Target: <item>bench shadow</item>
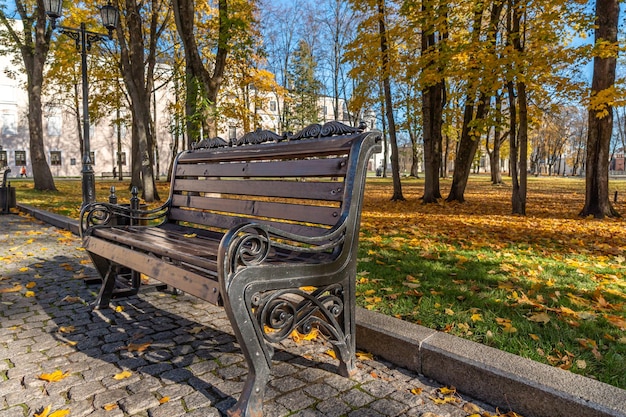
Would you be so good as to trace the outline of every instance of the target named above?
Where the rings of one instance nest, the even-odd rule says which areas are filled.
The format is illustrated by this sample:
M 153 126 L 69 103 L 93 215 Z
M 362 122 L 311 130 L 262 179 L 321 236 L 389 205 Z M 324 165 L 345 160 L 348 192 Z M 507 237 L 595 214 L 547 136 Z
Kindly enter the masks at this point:
M 231 327 L 224 310 L 189 295 L 178 295 L 153 289 L 141 290 L 139 295 L 112 300 L 112 308 L 94 311 L 91 304 L 95 299 L 100 286 L 86 283 L 84 277 L 97 278 L 97 273 L 91 265 L 81 265 L 80 259 L 63 256 L 37 259 L 28 266 L 32 270 L 37 270 L 43 277 L 37 280 L 36 302 L 51 319 L 47 326 L 48 335 L 58 342 L 53 354 L 67 357 L 66 363 L 59 362 L 63 372 L 81 373 L 86 383 L 99 380 L 107 391 L 121 389 L 133 395 L 151 390 L 163 404 L 184 398 L 187 410 L 206 409 L 208 414 L 218 411 L 221 416 L 235 404 L 241 392 L 248 372 L 246 363 L 234 336 L 226 331 Z M 278 345 L 275 349 L 272 377 L 266 391 L 264 409 L 268 407 L 267 401 L 279 394 L 271 385 L 273 379 L 290 374 L 278 365 L 288 360 L 297 367 L 316 367 L 337 374 L 337 367 L 330 358 L 327 364 L 289 352 Z M 31 275 L 15 271 L 11 280 L 24 286 L 33 279 Z M 85 368 L 85 356 L 102 362 L 101 366 Z M 128 407 L 123 398 L 112 398 L 121 408 Z M 116 380 L 125 369 L 131 372 L 129 376 Z M 94 404 L 97 411 L 106 404 Z

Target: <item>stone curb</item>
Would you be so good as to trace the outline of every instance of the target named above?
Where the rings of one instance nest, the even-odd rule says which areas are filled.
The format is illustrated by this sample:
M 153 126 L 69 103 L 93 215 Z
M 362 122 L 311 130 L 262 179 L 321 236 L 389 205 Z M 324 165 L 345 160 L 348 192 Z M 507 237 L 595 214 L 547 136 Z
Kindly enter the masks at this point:
M 526 417 L 626 417 L 626 391 L 604 383 L 454 336 L 361 308 L 356 308 L 356 336 L 358 348 L 376 355 L 397 365 L 419 373 L 440 383 L 455 387 L 459 391 L 497 407 L 502 411 L 514 410 Z M 56 214 L 39 210 L 31 206 L 18 204 L 18 208 L 38 219 L 57 227 L 79 233 L 79 222 Z
M 357 309 L 356 320 L 356 335 L 358 347 L 393 363 L 407 368 L 439 382 L 453 386 L 459 391 L 498 407 L 502 411 L 514 410 L 525 417 L 626 417 L 626 391 L 607 384 L 470 341 L 381 314 L 363 309 Z

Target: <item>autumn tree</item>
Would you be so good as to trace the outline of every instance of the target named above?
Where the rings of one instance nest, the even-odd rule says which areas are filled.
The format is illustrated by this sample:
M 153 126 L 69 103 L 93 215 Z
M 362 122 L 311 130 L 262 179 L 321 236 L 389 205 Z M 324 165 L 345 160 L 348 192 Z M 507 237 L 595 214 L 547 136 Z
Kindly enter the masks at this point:
M 441 195 L 439 178 L 442 154 L 442 137 L 443 111 L 446 101 L 445 73 L 444 62 L 439 59 L 449 35 L 448 18 L 448 4 L 444 1 L 405 2 L 406 13 L 418 16 L 417 22 L 421 30 L 420 84 L 422 91 L 422 114 L 423 132 L 425 177 L 423 203 L 434 203 L 441 199 Z
M 46 157 L 43 136 L 42 91 L 44 68 L 49 51 L 52 28 L 48 23 L 43 1 L 15 0 L 14 9 L 17 13 L 16 17 L 8 14 L 6 5 L 0 8 L 0 22 L 4 28 L 7 43 L 19 54 L 27 76 L 26 88 L 28 97 L 28 121 L 30 140 L 29 145 L 35 190 L 57 191 Z M 19 18 L 20 28 L 15 17 Z
M 169 22 L 171 11 L 162 0 L 152 0 L 146 4 L 133 0 L 126 0 L 120 4 L 122 11 L 119 25 L 117 31 L 120 50 L 120 67 L 130 100 L 132 117 L 132 175 L 131 186 L 135 186 L 141 190 L 143 199 L 148 202 L 160 199 L 155 185 L 154 160 L 155 149 L 154 132 L 151 117 L 151 97 L 154 87 L 154 73 L 157 60 L 157 46 L 160 36 Z
M 317 122 L 319 118 L 319 111 L 317 103 L 322 85 L 316 76 L 316 71 L 317 63 L 313 57 L 310 45 L 305 40 L 300 40 L 297 47 L 294 52 L 292 61 L 289 67 L 289 93 L 291 98 L 290 103 L 287 108 L 287 116 L 285 125 L 285 129 L 289 131 L 300 129 L 310 124 Z
M 596 0 L 596 6 L 595 45 L 594 49 L 593 72 L 589 110 L 586 164 L 586 185 L 585 204 L 579 215 L 584 217 L 591 216 L 596 218 L 613 217 L 618 217 L 619 213 L 614 209 L 609 199 L 609 149 L 613 126 L 613 107 L 612 102 L 615 98 L 615 84 L 618 42 L 619 0 Z
M 485 148 L 489 158 L 491 179 L 492 184 L 498 185 L 503 183 L 500 166 L 501 156 L 501 149 L 508 137 L 509 131 L 504 129 L 503 123 L 502 106 L 502 94 L 498 91 L 494 98 L 494 104 L 491 133 L 493 134 L 493 138 L 490 142 L 490 134 L 488 133 L 485 138 Z
M 494 71 L 493 64 L 498 62 L 496 54 L 496 43 L 503 6 L 503 1 L 472 3 L 468 14 L 472 15 L 472 25 L 468 35 L 462 37 L 469 40 L 463 47 L 463 54 L 460 60 L 462 64 L 461 70 L 456 73 L 464 80 L 464 99 L 462 125 L 454 166 L 454 172 L 451 186 L 447 201 L 454 201 L 463 202 L 465 189 L 475 155 L 481 141 L 481 137 L 486 130 L 486 119 L 491 105 L 492 97 L 497 89 L 499 80 Z
M 173 6 L 177 30 L 184 48 L 186 67 L 186 101 L 187 131 L 192 140 L 199 140 L 203 130 L 209 138 L 217 136 L 217 103 L 219 90 L 222 84 L 228 55 L 231 48 L 232 29 L 245 30 L 249 23 L 242 19 L 231 15 L 229 8 L 233 7 L 244 0 L 218 0 L 217 5 L 217 10 L 205 9 L 211 5 L 204 3 L 197 3 L 192 0 L 173 0 Z M 197 31 L 200 24 L 205 30 L 201 36 Z M 211 57 L 210 61 L 204 56 Z

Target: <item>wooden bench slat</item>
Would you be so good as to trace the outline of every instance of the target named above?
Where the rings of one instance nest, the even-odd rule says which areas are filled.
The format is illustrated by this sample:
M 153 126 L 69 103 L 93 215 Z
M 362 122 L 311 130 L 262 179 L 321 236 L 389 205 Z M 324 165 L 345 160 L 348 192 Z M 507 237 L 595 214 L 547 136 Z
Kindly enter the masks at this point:
M 345 158 L 330 158 L 326 159 L 318 159 L 254 162 L 210 163 L 184 164 L 177 164 L 176 173 L 177 178 L 186 176 L 197 177 L 297 177 L 343 177 L 346 173 L 347 164 Z
M 322 156 L 347 154 L 354 140 L 354 136 L 338 136 L 336 137 L 328 137 L 317 139 L 310 139 L 299 141 L 295 141 L 275 143 L 265 143 L 257 145 L 249 145 L 237 147 L 231 147 L 212 149 L 202 149 L 180 155 L 177 162 L 182 163 L 198 161 L 208 161 L 215 160 L 220 161 L 255 160 L 277 157 L 286 158 L 284 157 L 299 158 L 314 156 Z
M 253 222 L 267 224 L 284 231 L 309 237 L 320 236 L 329 230 L 325 228 L 309 226 L 302 224 L 296 224 L 284 223 L 253 218 L 235 216 L 223 214 L 181 209 L 173 207 L 170 212 L 169 218 L 174 221 L 187 222 L 193 224 L 227 230 L 244 223 Z
M 258 200 L 240 199 L 234 199 L 186 195 L 174 195 L 172 203 L 173 207 L 186 207 L 194 209 L 201 209 L 241 215 L 258 218 L 262 217 L 271 219 L 279 217 L 279 219 L 300 222 L 307 222 L 313 224 L 320 224 L 331 226 L 337 223 L 341 213 L 341 207 L 314 206 L 298 204 L 271 202 Z
M 181 265 L 173 265 L 160 259 L 108 241 L 89 236 L 84 239 L 83 245 L 88 252 L 110 260 L 115 263 L 126 267 L 155 279 L 163 283 L 215 304 L 220 304 L 219 287 L 217 281 L 185 268 Z
M 179 178 L 175 181 L 173 192 L 187 191 L 205 193 L 223 193 L 254 196 L 262 196 L 282 198 L 308 199 L 326 201 L 342 201 L 344 186 L 343 181 L 313 181 L 275 180 L 233 179 L 224 179 L 208 178 L 200 180 Z
M 173 235 L 164 235 L 159 237 L 151 233 L 148 228 L 134 229 L 127 228 L 105 229 L 96 230 L 93 235 L 101 238 L 134 248 L 134 249 L 152 253 L 159 256 L 168 258 L 179 261 L 197 265 L 210 271 L 216 271 L 216 252 L 219 242 L 206 239 L 193 238 L 173 239 Z

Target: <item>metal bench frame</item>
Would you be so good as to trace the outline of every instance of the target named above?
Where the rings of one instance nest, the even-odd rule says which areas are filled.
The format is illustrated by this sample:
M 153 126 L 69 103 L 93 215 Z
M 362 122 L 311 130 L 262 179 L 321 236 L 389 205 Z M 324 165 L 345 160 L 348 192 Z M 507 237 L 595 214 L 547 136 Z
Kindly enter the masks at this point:
M 381 133 L 332 122 L 322 125 L 312 125 L 294 135 L 280 136 L 268 131 L 253 132 L 230 144 L 218 138 L 204 141 L 190 151 L 185 151 L 176 158 L 168 202 L 155 210 L 139 210 L 136 199 L 127 207 L 106 203 L 93 203 L 83 208 L 80 221 L 84 247 L 104 280 L 95 307 L 105 309 L 120 287 L 119 270 L 124 267 L 134 271 L 131 287 L 138 288 L 137 274 L 142 273 L 163 283 L 212 303 L 223 305 L 248 365 L 248 376 L 239 400 L 228 414 L 234 416 L 262 416 L 265 387 L 269 379 L 274 344 L 286 338 L 295 330 L 305 334 L 316 328 L 331 342 L 340 362 L 339 373 L 349 377 L 355 370 L 355 280 L 360 218 L 368 161 L 372 153 L 380 151 Z

